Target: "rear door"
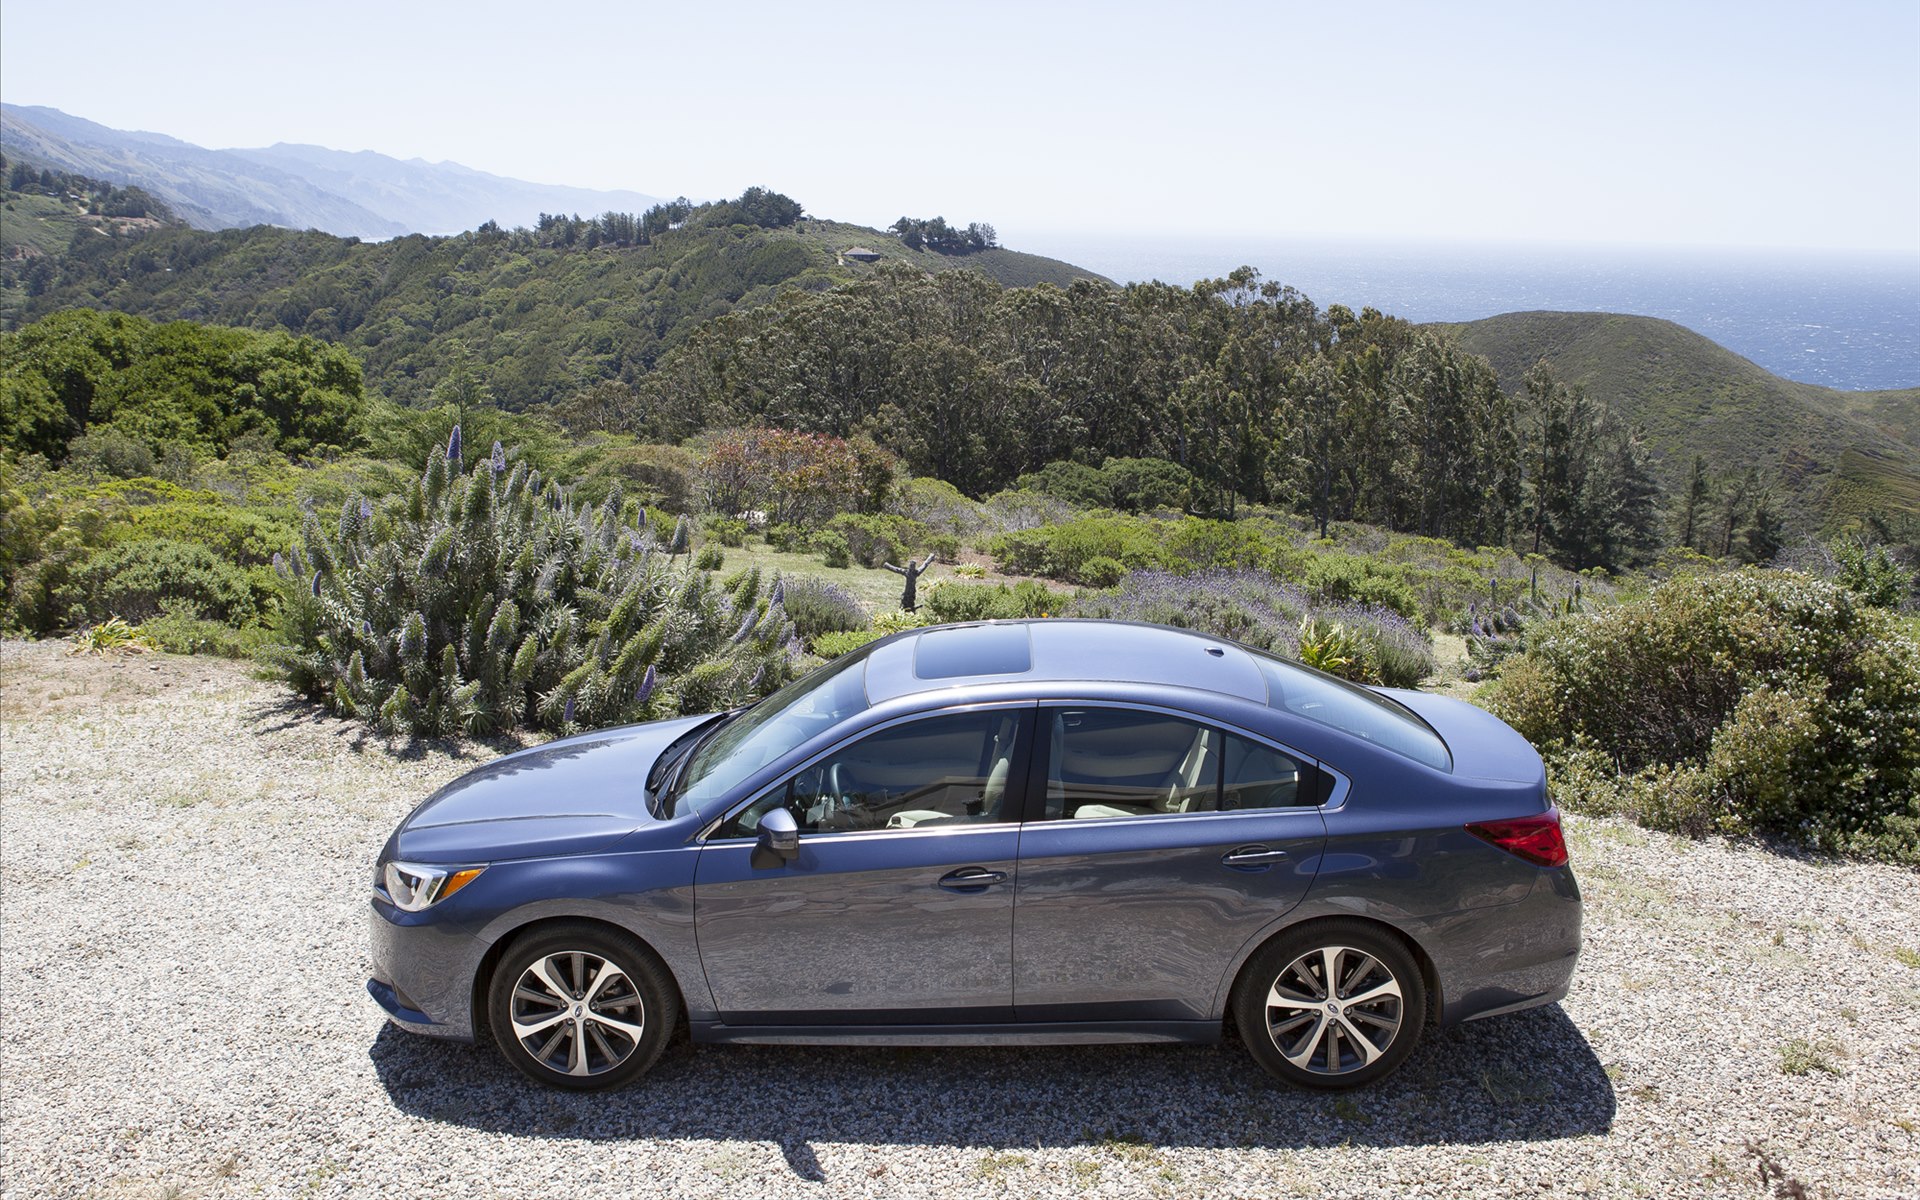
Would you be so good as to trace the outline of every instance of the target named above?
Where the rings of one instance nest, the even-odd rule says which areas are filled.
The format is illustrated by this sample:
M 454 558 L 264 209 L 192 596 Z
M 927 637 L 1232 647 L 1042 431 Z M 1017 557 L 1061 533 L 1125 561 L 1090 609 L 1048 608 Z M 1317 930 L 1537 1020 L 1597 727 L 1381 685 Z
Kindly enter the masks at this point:
M 1311 883 L 1325 839 L 1318 770 L 1313 761 L 1256 738 L 1171 711 L 1110 705 L 1058 705 L 1041 709 L 1032 777 L 1046 799 L 1021 832 L 1014 920 L 1013 992 L 1016 1016 L 1021 1021 L 1207 1019 L 1221 979 L 1244 944 L 1300 901 Z

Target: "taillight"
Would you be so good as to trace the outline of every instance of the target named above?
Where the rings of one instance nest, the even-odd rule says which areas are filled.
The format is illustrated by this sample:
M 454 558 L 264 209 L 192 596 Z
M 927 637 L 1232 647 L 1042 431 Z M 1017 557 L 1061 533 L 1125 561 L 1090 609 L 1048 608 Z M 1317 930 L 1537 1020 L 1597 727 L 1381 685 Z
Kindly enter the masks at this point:
M 1538 815 L 1504 820 L 1468 823 L 1465 827 L 1468 832 L 1499 848 L 1537 865 L 1545 867 L 1559 867 L 1569 862 L 1557 807 Z

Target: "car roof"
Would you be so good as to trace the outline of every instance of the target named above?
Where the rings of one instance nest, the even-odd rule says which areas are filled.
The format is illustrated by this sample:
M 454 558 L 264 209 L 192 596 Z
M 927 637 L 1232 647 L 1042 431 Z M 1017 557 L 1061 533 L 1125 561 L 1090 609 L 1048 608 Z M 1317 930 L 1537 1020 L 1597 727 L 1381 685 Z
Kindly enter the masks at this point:
M 952 689 L 970 684 L 1067 681 L 1111 681 L 1205 690 L 1263 704 L 1268 701 L 1268 686 L 1252 655 L 1233 642 L 1192 631 L 1135 622 L 1056 618 L 1015 621 L 992 621 L 908 631 L 873 646 L 865 662 L 865 685 L 869 701 L 875 705 L 918 693 Z

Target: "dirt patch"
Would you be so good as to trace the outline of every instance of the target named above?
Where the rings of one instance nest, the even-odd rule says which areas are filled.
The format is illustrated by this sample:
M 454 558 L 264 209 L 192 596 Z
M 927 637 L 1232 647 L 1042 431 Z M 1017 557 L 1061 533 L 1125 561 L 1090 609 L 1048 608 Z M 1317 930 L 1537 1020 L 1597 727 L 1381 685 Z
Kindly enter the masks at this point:
M 62 640 L 28 641 L 0 641 L 0 719 L 23 720 L 69 712 L 97 712 L 107 701 L 118 704 L 206 686 L 225 687 L 250 682 L 251 665 L 217 658 L 181 656 L 164 653 L 112 651 L 99 655 L 72 653 L 72 643 Z

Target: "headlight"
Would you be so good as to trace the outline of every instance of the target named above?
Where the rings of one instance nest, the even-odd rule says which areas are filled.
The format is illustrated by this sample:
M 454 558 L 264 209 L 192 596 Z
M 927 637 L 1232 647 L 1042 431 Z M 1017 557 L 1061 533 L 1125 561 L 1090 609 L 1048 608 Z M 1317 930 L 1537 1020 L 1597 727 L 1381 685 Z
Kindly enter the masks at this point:
M 381 876 L 387 896 L 396 907 L 409 912 L 417 912 L 453 895 L 482 873 L 485 867 L 453 867 L 424 865 L 395 861 L 386 863 Z

